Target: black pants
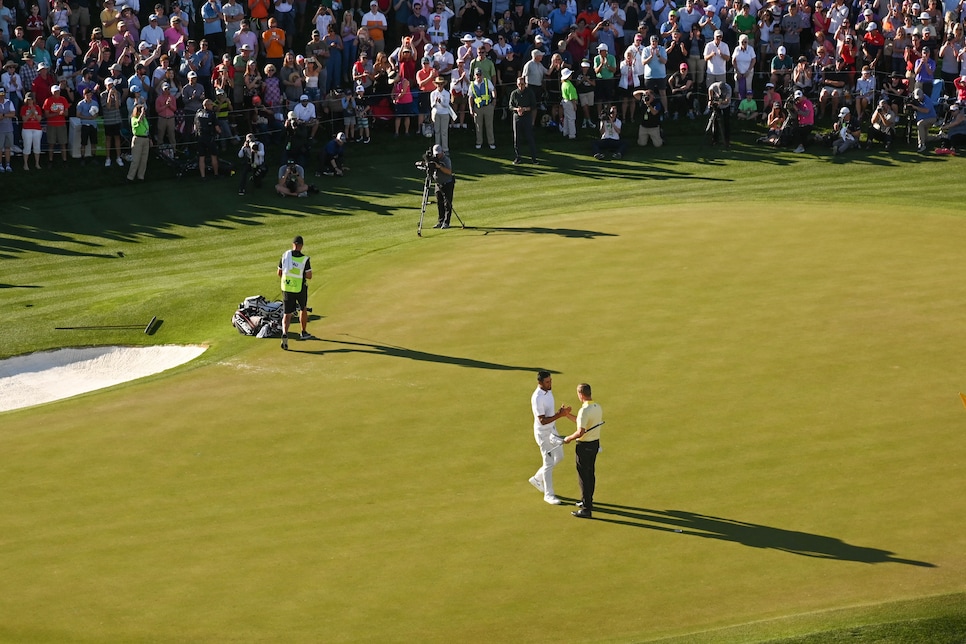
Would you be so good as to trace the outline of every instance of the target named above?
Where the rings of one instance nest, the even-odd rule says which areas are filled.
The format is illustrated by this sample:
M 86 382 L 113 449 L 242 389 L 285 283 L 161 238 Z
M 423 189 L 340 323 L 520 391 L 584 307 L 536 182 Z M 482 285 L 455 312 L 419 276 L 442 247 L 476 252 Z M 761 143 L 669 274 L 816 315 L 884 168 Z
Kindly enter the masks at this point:
M 524 141 L 528 143 L 530 150 L 532 162 L 536 162 L 536 148 L 533 130 L 533 123 L 529 113 L 522 116 L 513 115 L 514 152 L 516 160 L 521 158 L 521 146 Z
M 256 188 L 260 188 L 262 181 L 261 181 L 263 174 L 260 175 L 257 167 L 253 166 L 249 163 L 246 163 L 241 165 L 239 172 L 240 178 L 239 189 L 240 191 L 245 190 L 248 179 L 251 177 Z
M 437 185 L 435 193 L 438 207 L 438 223 L 441 224 L 449 225 L 451 220 L 453 204 L 453 199 L 455 184 L 455 179 L 441 185 Z
M 575 445 L 575 458 L 583 508 L 588 511 L 593 510 L 593 499 L 595 488 L 595 465 L 599 447 L 599 440 L 584 442 L 577 441 Z
M 723 108 L 716 108 L 709 121 L 708 130 L 712 144 L 716 144 L 723 139 L 725 145 L 730 144 L 730 128 L 731 106 Z

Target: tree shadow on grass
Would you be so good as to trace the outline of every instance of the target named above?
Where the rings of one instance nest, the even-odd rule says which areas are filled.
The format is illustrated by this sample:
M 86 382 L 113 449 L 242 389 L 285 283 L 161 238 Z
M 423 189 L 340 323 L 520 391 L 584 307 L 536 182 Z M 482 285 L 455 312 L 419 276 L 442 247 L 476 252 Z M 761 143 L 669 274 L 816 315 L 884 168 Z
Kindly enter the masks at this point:
M 535 372 L 544 368 L 539 366 L 516 366 L 478 360 L 470 358 L 431 353 L 403 347 L 372 342 L 354 342 L 346 340 L 339 340 L 319 338 L 320 341 L 344 346 L 314 351 L 303 351 L 299 349 L 306 344 L 295 344 L 290 342 L 289 346 L 291 350 L 301 353 L 317 355 L 328 355 L 344 353 L 358 353 L 380 355 L 417 361 L 452 365 L 462 367 L 487 370 Z M 555 374 L 560 372 L 547 370 Z
M 680 510 L 658 510 L 607 503 L 595 502 L 593 510 L 596 521 L 690 536 L 732 542 L 754 548 L 771 549 L 808 557 L 873 564 L 880 563 L 894 563 L 935 569 L 936 564 L 896 557 L 894 553 L 883 549 L 854 545 L 833 537 L 779 528 Z

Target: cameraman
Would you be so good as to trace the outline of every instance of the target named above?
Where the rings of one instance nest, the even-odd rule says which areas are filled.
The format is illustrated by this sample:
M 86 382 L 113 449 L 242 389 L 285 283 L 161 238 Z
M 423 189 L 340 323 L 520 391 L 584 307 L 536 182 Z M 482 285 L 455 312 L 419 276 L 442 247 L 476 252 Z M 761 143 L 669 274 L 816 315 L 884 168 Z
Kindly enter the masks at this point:
M 723 80 L 712 83 L 708 88 L 708 107 L 710 114 L 707 131 L 710 135 L 712 145 L 716 145 L 722 137 L 725 148 L 730 147 L 730 125 L 732 88 Z
M 436 185 L 435 193 L 438 209 L 438 221 L 432 228 L 444 229 L 449 228 L 452 213 L 455 178 L 453 174 L 451 161 L 440 145 L 436 143 L 431 150 L 431 156 L 426 157 L 427 172 L 431 172 Z
M 245 195 L 247 182 L 250 176 L 256 188 L 261 187 L 261 180 L 265 173 L 265 153 L 264 146 L 253 134 L 249 133 L 237 155 L 246 161 L 240 170 L 240 180 L 238 194 Z
M 612 159 L 620 159 L 626 149 L 626 144 L 620 139 L 622 123 L 618 116 L 618 109 L 615 105 L 600 114 L 600 138 L 593 143 L 593 154 L 596 159 L 600 160 L 604 159 L 604 152 L 612 152 Z
M 640 102 L 638 139 L 637 144 L 642 147 L 646 146 L 649 140 L 653 143 L 654 147 L 659 149 L 663 144 L 660 127 L 662 110 L 662 105 L 651 89 L 634 91 L 634 95 Z
M 917 152 L 921 153 L 925 152 L 928 139 L 928 130 L 937 121 L 937 115 L 934 104 L 931 97 L 924 93 L 922 89 L 915 89 L 912 98 L 906 106 L 915 113 L 913 115 L 917 126 L 918 144 Z
M 280 169 L 278 174 L 279 178 L 276 188 L 276 193 L 283 197 L 289 196 L 296 197 L 306 197 L 308 193 L 308 186 L 304 180 L 304 170 L 295 160 L 290 158 L 285 166 Z

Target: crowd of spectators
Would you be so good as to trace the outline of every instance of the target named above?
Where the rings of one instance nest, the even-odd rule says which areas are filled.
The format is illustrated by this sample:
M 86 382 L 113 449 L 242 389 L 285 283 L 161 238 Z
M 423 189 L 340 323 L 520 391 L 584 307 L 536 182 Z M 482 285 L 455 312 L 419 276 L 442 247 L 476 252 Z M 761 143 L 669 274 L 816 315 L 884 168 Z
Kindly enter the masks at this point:
M 96 150 L 105 149 L 104 166 L 125 166 L 138 136 L 177 159 L 179 149 L 197 145 L 201 177 L 210 165 L 217 176 L 217 153 L 253 134 L 264 143 L 283 143 L 288 155 L 307 167 L 319 161 L 324 144 L 339 131 L 347 142 L 370 143 L 373 125 L 384 121 L 393 136 L 428 135 L 448 151 L 450 129 L 476 128 L 475 147 L 495 148 L 494 122 L 507 117 L 512 90 L 532 92 L 536 109 L 526 111 L 532 124 L 560 130 L 562 138 L 575 139 L 579 128 L 600 140 L 592 149 L 623 151 L 621 125 L 636 122 L 639 143 L 661 145 L 661 122 L 708 115 L 708 87 L 725 82 L 733 92 L 732 104 L 742 119 L 759 121 L 775 140 L 792 117 L 797 94 L 814 104 L 816 121 L 890 145 L 903 116 L 916 125 L 918 150 L 925 151 L 933 125 L 950 144 L 962 144 L 966 129 L 960 105 L 966 100 L 963 2 L 899 0 L 683 0 L 489 0 L 350 0 L 323 0 L 317 7 L 303 0 L 168 0 L 148 7 L 135 0 L 43 0 L 0 0 L 0 170 L 11 172 L 11 150 L 23 151 L 23 170 L 74 158 L 93 163 Z M 849 123 L 840 123 L 843 108 L 849 108 Z

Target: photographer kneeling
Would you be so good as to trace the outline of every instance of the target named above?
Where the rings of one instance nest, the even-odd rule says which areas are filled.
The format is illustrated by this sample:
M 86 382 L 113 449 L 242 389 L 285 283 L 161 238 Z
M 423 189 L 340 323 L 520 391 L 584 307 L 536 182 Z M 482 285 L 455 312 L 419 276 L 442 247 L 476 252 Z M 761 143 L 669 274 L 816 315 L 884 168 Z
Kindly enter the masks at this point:
M 293 159 L 289 159 L 286 165 L 280 168 L 278 175 L 279 179 L 276 185 L 276 192 L 283 197 L 289 196 L 296 197 L 306 197 L 310 187 L 304 182 L 304 169 Z
M 343 176 L 344 171 L 349 169 L 343 165 L 344 146 L 347 140 L 347 136 L 344 132 L 340 132 L 324 146 L 321 155 L 320 173 L 315 176 L 323 175 L 328 176 Z
M 436 186 L 435 193 L 438 209 L 438 221 L 432 228 L 443 229 L 449 228 L 452 215 L 455 178 L 453 174 L 451 161 L 440 145 L 436 144 L 432 149 L 432 155 L 425 158 L 427 171 L 431 173 Z

